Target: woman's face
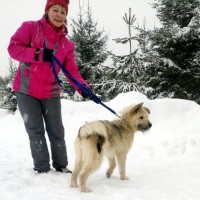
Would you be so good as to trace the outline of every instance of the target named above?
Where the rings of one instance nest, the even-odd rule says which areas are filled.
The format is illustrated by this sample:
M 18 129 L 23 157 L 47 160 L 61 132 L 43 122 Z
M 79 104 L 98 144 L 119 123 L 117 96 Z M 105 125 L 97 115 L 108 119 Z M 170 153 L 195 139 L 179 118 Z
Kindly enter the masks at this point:
M 65 8 L 62 6 L 57 4 L 52 6 L 51 6 L 48 11 L 47 14 L 49 19 L 51 23 L 57 27 L 61 27 L 65 22 L 67 14 L 67 12 Z

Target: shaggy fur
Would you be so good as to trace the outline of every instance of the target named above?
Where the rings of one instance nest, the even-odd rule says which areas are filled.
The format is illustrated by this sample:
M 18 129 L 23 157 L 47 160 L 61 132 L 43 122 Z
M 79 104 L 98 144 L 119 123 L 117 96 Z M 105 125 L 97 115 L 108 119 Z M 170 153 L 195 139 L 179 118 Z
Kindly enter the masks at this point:
M 133 143 L 134 135 L 136 131 L 147 131 L 152 125 L 148 119 L 149 109 L 143 106 L 143 103 L 137 105 L 131 106 L 124 110 L 122 114 L 120 119 L 112 121 L 96 121 L 87 123 L 80 128 L 78 135 L 75 141 L 75 147 L 76 155 L 75 166 L 72 174 L 71 181 L 71 187 L 78 187 L 77 180 L 80 173 L 80 188 L 82 192 L 90 192 L 91 190 L 86 186 L 86 182 L 90 174 L 99 168 L 102 162 L 104 154 L 108 158 L 109 166 L 106 173 L 107 177 L 109 178 L 113 172 L 116 166 L 116 159 L 117 161 L 121 180 L 127 180 L 128 178 L 125 173 L 126 158 L 129 151 Z

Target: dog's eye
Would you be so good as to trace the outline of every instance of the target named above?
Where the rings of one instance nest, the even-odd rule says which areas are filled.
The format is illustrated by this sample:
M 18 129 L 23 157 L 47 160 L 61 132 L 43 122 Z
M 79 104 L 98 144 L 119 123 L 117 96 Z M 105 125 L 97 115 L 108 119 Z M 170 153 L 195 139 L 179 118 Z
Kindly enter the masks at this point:
M 143 119 L 145 117 L 141 116 L 140 119 Z

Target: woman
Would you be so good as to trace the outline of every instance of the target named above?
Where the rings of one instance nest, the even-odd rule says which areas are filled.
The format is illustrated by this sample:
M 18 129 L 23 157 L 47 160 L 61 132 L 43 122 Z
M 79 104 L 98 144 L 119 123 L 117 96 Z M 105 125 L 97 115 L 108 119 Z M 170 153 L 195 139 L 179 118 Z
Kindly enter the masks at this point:
M 13 83 L 13 89 L 15 90 L 18 104 L 19 110 L 24 121 L 26 131 L 29 137 L 32 156 L 34 165 L 33 169 L 39 173 L 44 173 L 50 171 L 50 161 L 48 149 L 45 137 L 45 129 L 46 129 L 50 143 L 51 148 L 52 164 L 56 171 L 70 173 L 72 172 L 67 167 L 68 163 L 66 147 L 64 137 L 64 129 L 61 115 L 60 88 L 51 70 L 50 62 L 51 60 L 51 54 L 54 53 L 58 59 L 75 79 L 84 84 L 89 88 L 89 86 L 80 75 L 78 68 L 74 60 L 74 44 L 66 37 L 67 31 L 65 25 L 68 8 L 69 0 L 47 0 L 45 8 L 45 15 L 38 21 L 27 21 L 22 24 L 11 38 L 10 43 L 8 47 L 8 51 L 11 57 L 19 62 L 19 65 L 17 73 Z M 77 91 L 78 87 L 68 80 Z M 88 97 L 88 95 L 82 93 L 82 96 Z M 60 71 L 57 67 L 57 73 Z

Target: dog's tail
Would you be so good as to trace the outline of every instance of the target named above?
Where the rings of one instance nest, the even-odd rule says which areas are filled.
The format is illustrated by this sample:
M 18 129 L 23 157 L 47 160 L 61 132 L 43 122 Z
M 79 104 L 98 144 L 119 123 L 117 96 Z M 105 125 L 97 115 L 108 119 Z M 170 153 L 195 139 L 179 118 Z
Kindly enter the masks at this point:
M 104 126 L 103 122 L 99 121 L 93 121 L 95 122 L 90 122 L 85 124 L 79 129 L 79 133 L 78 134 L 80 138 L 86 137 L 94 135 L 103 136 L 105 138 L 107 138 L 107 133 L 105 125 Z

